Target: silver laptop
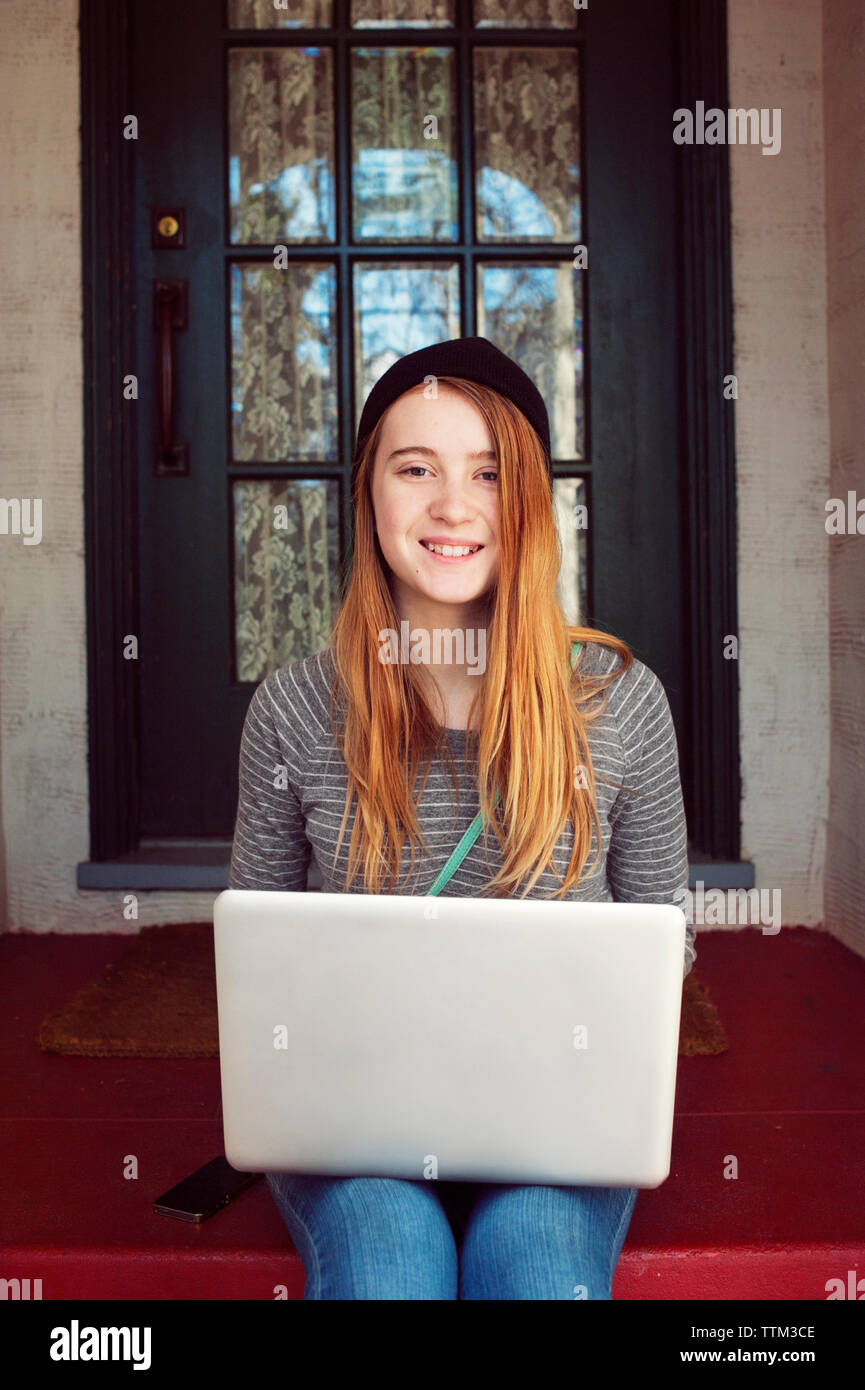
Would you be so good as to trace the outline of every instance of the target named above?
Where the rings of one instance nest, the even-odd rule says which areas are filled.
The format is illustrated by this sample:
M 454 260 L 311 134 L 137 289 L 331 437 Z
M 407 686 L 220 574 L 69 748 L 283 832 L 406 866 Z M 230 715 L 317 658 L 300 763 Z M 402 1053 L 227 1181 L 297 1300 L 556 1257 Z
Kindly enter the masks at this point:
M 487 1182 L 657 1187 L 669 1176 L 685 943 L 685 917 L 677 906 L 450 897 L 228 890 L 214 900 L 214 922 L 221 1082 L 226 1158 L 238 1170 Z

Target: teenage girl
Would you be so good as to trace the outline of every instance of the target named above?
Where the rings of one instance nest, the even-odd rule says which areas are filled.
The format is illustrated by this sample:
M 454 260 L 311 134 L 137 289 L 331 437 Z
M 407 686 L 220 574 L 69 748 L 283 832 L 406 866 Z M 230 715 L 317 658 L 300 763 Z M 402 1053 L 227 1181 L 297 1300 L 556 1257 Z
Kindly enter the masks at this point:
M 275 670 L 256 688 L 246 717 L 240 753 L 240 788 L 229 887 L 303 891 L 313 852 L 327 892 L 427 894 L 480 809 L 486 829 L 448 881 L 447 894 L 684 904 L 688 885 L 686 833 L 674 727 L 662 683 L 618 638 L 591 629 L 568 627 L 555 593 L 561 556 L 553 509 L 548 418 L 541 395 L 518 365 L 481 337 L 430 346 L 397 361 L 372 389 L 361 418 L 352 477 L 354 558 L 327 650 Z M 637 1188 L 496 1184 L 267 1173 L 268 1185 L 306 1269 L 305 1299 L 610 1299 L 613 1275 L 637 1197 Z M 693 925 L 688 924 L 682 974 L 694 964 Z M 448 648 L 453 633 L 462 634 L 466 648 Z

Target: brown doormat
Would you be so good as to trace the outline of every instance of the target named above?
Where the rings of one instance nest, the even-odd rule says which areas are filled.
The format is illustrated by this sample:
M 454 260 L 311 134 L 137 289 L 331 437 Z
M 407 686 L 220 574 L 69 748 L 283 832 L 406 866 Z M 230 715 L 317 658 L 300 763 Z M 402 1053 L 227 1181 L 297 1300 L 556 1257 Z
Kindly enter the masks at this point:
M 78 991 L 61 1011 L 45 1016 L 36 1040 L 43 1052 L 96 1057 L 218 1058 L 218 1033 L 213 928 L 211 923 L 178 923 L 143 928 L 128 952 L 101 975 Z M 684 980 L 679 1056 L 718 1054 L 728 1049 L 728 1040 L 706 986 L 695 978 L 693 970 Z

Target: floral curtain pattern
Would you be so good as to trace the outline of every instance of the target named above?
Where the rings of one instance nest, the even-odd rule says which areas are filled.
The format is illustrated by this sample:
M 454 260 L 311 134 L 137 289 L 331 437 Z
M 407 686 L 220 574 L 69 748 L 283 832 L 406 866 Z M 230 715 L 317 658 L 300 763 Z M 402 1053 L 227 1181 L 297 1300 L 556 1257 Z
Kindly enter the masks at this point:
M 296 262 L 286 269 L 252 263 L 232 266 L 232 431 L 235 461 L 256 462 L 337 459 L 338 425 L 335 313 L 336 275 L 334 266 Z M 337 483 L 298 479 L 234 484 L 236 679 L 257 681 L 286 661 L 322 648 L 334 609 L 336 577 L 339 570 L 339 513 L 329 494 L 338 494 Z M 288 514 L 276 518 L 273 509 L 281 504 Z
M 441 27 L 453 25 L 455 14 L 454 0 L 351 0 L 351 22 L 354 27 Z
M 236 680 L 259 683 L 273 669 L 325 648 L 337 606 L 337 580 L 340 565 L 338 512 L 339 486 L 335 481 L 304 480 L 235 482 L 233 489 L 235 549 L 235 612 Z
M 474 93 L 477 241 L 536 241 L 577 243 L 580 238 L 580 175 L 575 134 L 579 129 L 578 74 L 574 49 L 489 47 L 474 50 Z
M 229 237 L 232 244 L 265 244 L 335 240 L 333 73 L 330 49 L 283 48 L 241 48 L 229 50 L 229 197 L 231 216 Z
M 577 12 L 570 0 L 473 0 L 472 8 L 475 26 L 483 27 L 575 28 L 578 22 Z
M 267 263 L 235 263 L 231 268 L 232 402 L 232 453 L 235 462 L 328 461 L 338 458 L 338 420 L 336 342 L 336 269 L 330 264 L 293 262 L 283 270 Z
M 264 29 L 282 28 L 329 27 L 333 24 L 332 0 L 280 0 L 278 8 L 272 0 L 229 0 L 228 21 L 230 28 Z M 473 23 L 478 27 L 574 28 L 578 22 L 578 12 L 568 0 L 472 0 Z M 455 19 L 455 0 L 351 0 L 351 24 L 355 27 L 437 27 L 454 24 Z

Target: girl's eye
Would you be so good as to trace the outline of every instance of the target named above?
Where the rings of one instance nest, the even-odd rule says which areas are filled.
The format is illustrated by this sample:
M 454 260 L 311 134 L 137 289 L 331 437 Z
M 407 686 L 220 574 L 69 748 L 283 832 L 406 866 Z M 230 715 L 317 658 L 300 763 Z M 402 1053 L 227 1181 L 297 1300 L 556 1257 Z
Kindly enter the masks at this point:
M 426 472 L 428 471 L 423 465 L 411 465 L 406 468 L 400 470 L 401 475 L 407 475 L 411 473 Z M 491 477 L 492 481 L 497 481 L 498 477 L 497 471 L 493 470 L 485 470 L 481 477 Z

